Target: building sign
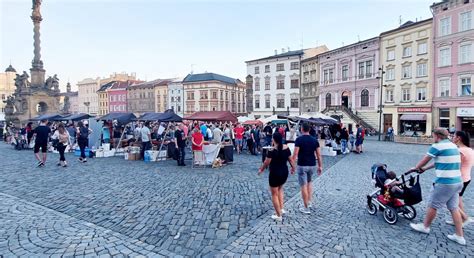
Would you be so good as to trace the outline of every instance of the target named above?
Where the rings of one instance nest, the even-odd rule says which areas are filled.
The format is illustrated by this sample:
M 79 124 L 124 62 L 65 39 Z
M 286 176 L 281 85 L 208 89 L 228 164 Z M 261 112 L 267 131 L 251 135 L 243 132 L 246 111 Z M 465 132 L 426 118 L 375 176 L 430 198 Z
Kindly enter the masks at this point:
M 460 117 L 474 117 L 474 108 L 457 108 L 457 116 Z
M 398 107 L 398 111 L 399 113 L 408 112 L 417 112 L 428 113 L 432 112 L 432 111 L 431 107 Z

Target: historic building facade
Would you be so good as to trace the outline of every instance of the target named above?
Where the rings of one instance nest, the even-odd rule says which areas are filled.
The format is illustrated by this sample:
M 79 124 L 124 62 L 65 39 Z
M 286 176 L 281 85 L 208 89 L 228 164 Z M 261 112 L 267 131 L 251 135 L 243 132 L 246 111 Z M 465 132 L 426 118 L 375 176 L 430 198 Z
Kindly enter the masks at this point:
M 300 70 L 300 64 L 301 60 L 324 52 L 328 50 L 326 46 L 321 46 L 315 48 L 293 51 L 287 51 L 283 49 L 281 54 L 277 54 L 275 50 L 275 55 L 263 58 L 247 61 L 247 73 L 253 80 L 253 114 L 257 117 L 267 117 L 276 114 L 290 114 L 295 115 L 300 113 L 300 79 L 301 75 Z
M 138 116 L 139 116 L 145 113 L 151 112 L 155 112 L 155 100 L 156 102 L 155 93 L 155 85 L 161 81 L 161 79 L 151 81 L 138 83 L 127 87 L 127 92 L 128 112 L 131 112 Z
M 385 32 L 380 35 L 381 46 L 380 51 L 380 61 L 384 68 L 385 73 L 384 77 L 383 102 L 383 133 L 390 127 L 394 128 L 394 134 L 411 135 L 415 132 L 420 135 L 426 134 L 430 135 L 432 127 L 431 120 L 432 122 L 432 83 L 431 85 L 432 75 L 432 19 L 422 20 L 424 21 L 415 22 L 409 21 L 402 25 L 398 28 Z
M 7 67 L 4 73 L 0 73 L 0 94 L 1 98 L 0 103 L 0 119 L 4 118 L 5 114 L 4 113 L 5 105 L 4 101 L 6 101 L 8 96 L 12 96 L 15 91 L 15 84 L 16 70 L 10 65 L 11 66 Z
M 183 86 L 182 82 L 183 78 L 177 78 L 179 79 L 175 79 L 169 83 L 168 84 L 168 109 L 172 109 L 176 114 L 180 116 L 184 116 L 183 110 L 184 104 L 184 93 Z
M 433 15 L 433 30 L 434 38 L 433 61 L 434 71 L 432 83 L 433 85 L 433 122 L 435 127 L 440 127 L 451 128 L 453 125 L 456 129 L 469 132 L 471 136 L 474 136 L 474 98 L 472 92 L 472 83 L 474 79 L 474 2 L 471 0 L 446 0 L 441 2 L 433 4 L 431 8 Z
M 130 81 L 120 81 L 114 82 L 114 83 L 111 87 L 106 90 L 108 95 L 108 112 L 118 112 L 123 113 L 128 112 L 127 105 L 127 88 L 131 85 L 139 82 L 132 80 L 133 81 L 128 80 Z
M 236 114 L 242 114 L 246 113 L 245 106 L 245 84 L 239 80 L 225 76 L 213 73 L 204 73 L 202 74 L 190 74 L 184 78 L 183 82 L 182 82 L 185 93 L 185 105 L 184 114 L 189 115 L 199 111 L 229 111 Z
M 374 128 L 378 128 L 378 116 L 377 111 L 379 99 L 379 89 L 380 81 L 376 78 L 379 74 L 379 37 L 375 37 L 333 50 L 318 55 L 319 69 L 319 103 L 321 112 L 334 106 L 346 109 L 354 114 L 358 115 L 361 119 Z
M 319 73 L 318 56 L 314 56 L 305 59 L 301 61 L 301 109 L 303 113 L 312 112 L 319 112 L 319 91 L 318 87 L 319 79 Z
M 157 82 L 154 89 L 155 91 L 155 112 L 161 113 L 169 109 L 168 106 L 169 101 L 168 96 L 168 84 L 172 82 L 172 79 L 165 79 Z
M 99 116 L 103 116 L 109 113 L 109 101 L 108 94 L 107 90 L 113 86 L 116 82 L 114 81 L 112 81 L 101 85 L 98 91 L 97 90 L 98 100 L 98 114 Z
M 98 115 L 99 111 L 99 103 L 97 90 L 98 91 L 100 87 L 100 78 L 98 77 L 94 79 L 88 78 L 82 80 L 77 83 L 78 93 L 78 97 L 79 113 L 88 113 L 92 115 Z

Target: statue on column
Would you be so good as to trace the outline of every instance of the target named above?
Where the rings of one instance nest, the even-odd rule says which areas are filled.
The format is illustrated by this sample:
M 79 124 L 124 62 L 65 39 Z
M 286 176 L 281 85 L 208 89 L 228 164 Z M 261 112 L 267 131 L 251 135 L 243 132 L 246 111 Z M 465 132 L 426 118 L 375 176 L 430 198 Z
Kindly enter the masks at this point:
M 33 6 L 32 8 L 33 12 L 33 16 L 38 16 L 42 15 L 40 13 L 40 8 L 42 0 L 33 0 L 32 3 L 33 1 Z
M 53 89 L 52 88 L 53 79 L 50 75 L 46 80 L 45 82 L 45 86 L 44 87 L 49 90 Z
M 71 92 L 71 84 L 68 82 L 66 86 L 66 92 L 69 93 Z
M 69 113 L 70 105 L 71 107 L 69 96 L 65 96 L 64 101 L 63 108 L 62 112 L 65 114 L 68 114 Z
M 59 88 L 59 80 L 57 76 L 57 74 L 54 74 L 53 78 L 52 76 L 52 84 L 53 90 L 58 92 L 60 91 Z

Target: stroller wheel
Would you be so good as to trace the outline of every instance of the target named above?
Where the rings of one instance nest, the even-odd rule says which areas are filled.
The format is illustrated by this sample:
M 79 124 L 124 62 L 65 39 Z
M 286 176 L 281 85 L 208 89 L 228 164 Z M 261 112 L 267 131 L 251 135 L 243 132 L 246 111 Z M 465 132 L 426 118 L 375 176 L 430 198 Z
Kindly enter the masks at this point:
M 368 202 L 367 208 L 367 212 L 371 215 L 375 215 L 377 212 L 377 206 L 374 204 L 370 202 L 369 204 Z
M 416 216 L 417 215 L 416 211 L 414 207 L 410 205 L 405 205 L 404 208 L 403 212 L 403 216 L 408 220 L 413 220 Z
M 394 223 L 395 225 L 398 220 L 398 216 L 396 210 L 394 208 L 390 207 L 387 206 L 383 213 L 384 220 L 389 224 L 393 225 Z

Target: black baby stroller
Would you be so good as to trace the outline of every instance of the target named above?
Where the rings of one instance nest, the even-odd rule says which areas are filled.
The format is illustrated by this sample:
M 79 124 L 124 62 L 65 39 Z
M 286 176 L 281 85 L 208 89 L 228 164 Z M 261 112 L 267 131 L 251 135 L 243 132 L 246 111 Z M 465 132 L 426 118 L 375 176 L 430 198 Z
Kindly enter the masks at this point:
M 378 209 L 383 212 L 384 220 L 390 224 L 395 224 L 398 220 L 398 215 L 401 215 L 409 220 L 413 220 L 416 216 L 416 209 L 412 206 L 422 201 L 422 197 L 421 188 L 419 182 L 419 175 L 413 176 L 411 175 L 407 181 L 404 177 L 412 173 L 417 173 L 420 171 L 410 171 L 403 174 L 395 180 L 401 183 L 396 184 L 404 193 L 393 193 L 384 185 L 388 177 L 387 172 L 387 166 L 384 164 L 374 164 L 372 167 L 372 179 L 375 185 L 376 190 L 367 196 L 367 210 L 369 214 L 374 215 L 376 214 Z

